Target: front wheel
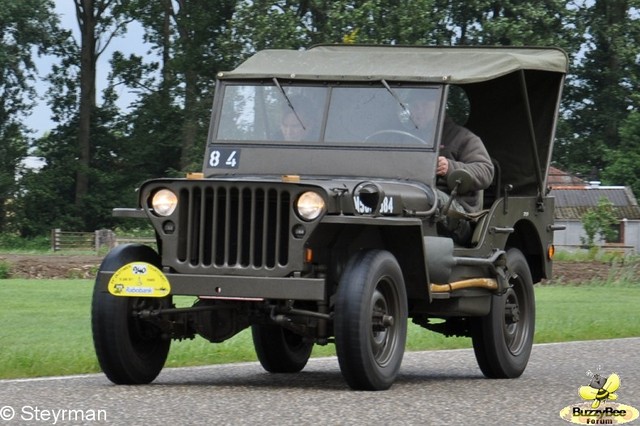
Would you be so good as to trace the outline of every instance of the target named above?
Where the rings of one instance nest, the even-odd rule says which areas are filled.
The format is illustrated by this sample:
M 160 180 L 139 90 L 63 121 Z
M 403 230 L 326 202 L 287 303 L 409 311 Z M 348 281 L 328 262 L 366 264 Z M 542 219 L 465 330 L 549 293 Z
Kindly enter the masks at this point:
M 134 312 L 144 309 L 153 309 L 170 307 L 172 298 L 125 297 L 115 296 L 99 288 L 97 279 L 92 302 L 92 328 L 95 351 L 100 365 L 107 378 L 116 384 L 147 384 L 154 380 L 164 366 L 170 346 L 170 339 L 162 334 L 161 330 L 155 325 L 134 316 Z M 132 262 L 144 262 L 159 266 L 160 262 L 157 254 L 149 247 L 135 244 L 118 246 L 107 255 L 98 271 L 116 271 L 121 267 Z
M 475 355 L 480 368 L 484 375 L 489 378 L 517 378 L 524 372 L 532 349 L 535 325 L 535 302 L 532 278 L 527 261 L 519 249 L 510 249 L 507 253 L 507 272 L 509 276 L 509 288 L 504 294 L 492 296 L 491 311 L 487 316 L 477 319 L 472 325 L 472 339 Z
M 374 250 L 367 250 L 354 255 L 348 263 L 340 280 L 336 297 L 334 326 L 336 350 L 341 372 L 350 387 L 357 390 L 384 390 L 389 388 L 395 380 L 401 365 L 406 342 L 408 309 L 406 292 L 402 272 L 395 258 L 388 251 Z
M 266 371 L 273 373 L 296 373 L 302 370 L 307 363 L 313 348 L 313 342 L 307 340 L 302 336 L 296 334 L 289 330 L 277 325 L 253 325 L 251 328 L 254 345 L 257 356 L 261 364 Z

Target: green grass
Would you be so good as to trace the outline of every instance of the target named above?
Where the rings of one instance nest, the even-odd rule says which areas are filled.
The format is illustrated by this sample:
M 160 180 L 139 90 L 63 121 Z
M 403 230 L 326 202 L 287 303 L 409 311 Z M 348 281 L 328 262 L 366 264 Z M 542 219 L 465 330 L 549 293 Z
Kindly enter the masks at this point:
M 0 281 L 0 299 L 2 303 L 2 326 L 0 330 L 0 378 L 10 378 L 87 373 L 99 371 L 92 344 L 90 324 L 90 310 L 92 282 L 88 280 L 28 280 L 10 279 Z M 537 313 L 536 343 L 640 336 L 640 285 L 628 283 L 591 284 L 582 286 L 536 286 Z M 173 343 L 166 366 L 171 367 L 256 360 L 249 331 L 245 330 L 230 340 L 217 344 L 211 344 L 201 338 Z M 448 338 L 410 323 L 407 350 L 427 350 L 471 347 L 470 338 Z M 314 348 L 313 356 L 326 356 L 335 354 L 333 345 Z
M 557 251 L 554 256 L 554 261 L 578 262 L 593 261 L 612 264 L 623 264 L 632 265 L 640 262 L 640 257 L 636 254 L 625 254 L 613 248 L 604 249 L 597 247 L 593 247 L 590 249 L 579 249 L 571 252 L 567 251 Z
M 535 341 L 539 343 L 580 340 L 588 340 L 630 337 L 640 337 L 640 283 L 621 282 L 607 284 L 593 283 L 588 285 L 568 286 L 544 286 L 536 288 L 537 327 Z

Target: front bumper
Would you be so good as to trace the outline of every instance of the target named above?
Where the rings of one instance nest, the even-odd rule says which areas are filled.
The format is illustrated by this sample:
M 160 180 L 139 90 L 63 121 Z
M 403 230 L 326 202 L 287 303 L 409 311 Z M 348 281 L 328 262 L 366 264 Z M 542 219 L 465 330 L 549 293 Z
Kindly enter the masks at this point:
M 287 278 L 275 277 L 230 276 L 214 275 L 182 274 L 168 273 L 164 274 L 170 282 L 172 295 L 186 295 L 202 297 L 210 297 L 236 299 L 271 299 L 321 301 L 326 300 L 326 280 L 321 278 L 311 278 L 291 277 Z M 108 284 L 115 271 L 99 271 L 97 278 L 98 288 L 104 292 L 108 292 Z

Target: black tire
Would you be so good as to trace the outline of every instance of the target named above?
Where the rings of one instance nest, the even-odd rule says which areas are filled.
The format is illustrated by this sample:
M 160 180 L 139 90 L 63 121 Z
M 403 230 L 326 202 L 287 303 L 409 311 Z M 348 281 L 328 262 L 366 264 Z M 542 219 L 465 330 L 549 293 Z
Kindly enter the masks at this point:
M 312 351 L 314 343 L 306 340 L 301 336 L 294 333 L 280 326 L 274 325 L 255 325 L 251 326 L 253 342 L 257 356 L 261 364 L 266 371 L 273 373 L 296 373 L 302 370 L 306 366 Z
M 336 296 L 334 327 L 337 356 L 342 374 L 350 387 L 356 390 L 386 390 L 392 385 L 396 378 L 402 362 L 406 340 L 408 310 L 406 292 L 402 272 L 395 258 L 389 252 L 378 250 L 367 250 L 354 255 L 347 264 L 340 280 Z M 383 322 L 383 315 L 387 317 Z
M 509 249 L 507 253 L 507 264 L 510 287 L 505 294 L 498 296 L 492 296 L 491 311 L 487 316 L 478 319 L 472 323 L 472 339 L 475 355 L 479 366 L 483 374 L 488 378 L 515 378 L 520 376 L 526 368 L 532 349 L 535 327 L 535 301 L 532 278 L 528 264 L 523 254 L 517 249 Z
M 169 338 L 165 337 L 157 327 L 150 323 L 132 316 L 132 310 L 140 308 L 170 307 L 172 297 L 156 298 L 117 297 L 98 288 L 97 279 L 92 302 L 92 328 L 94 345 L 99 364 L 109 380 L 116 384 L 146 384 L 152 382 L 160 372 L 165 363 L 171 342 Z M 142 261 L 160 267 L 160 259 L 156 252 L 144 245 L 132 244 L 115 247 L 104 259 L 99 270 L 114 271 L 131 262 Z

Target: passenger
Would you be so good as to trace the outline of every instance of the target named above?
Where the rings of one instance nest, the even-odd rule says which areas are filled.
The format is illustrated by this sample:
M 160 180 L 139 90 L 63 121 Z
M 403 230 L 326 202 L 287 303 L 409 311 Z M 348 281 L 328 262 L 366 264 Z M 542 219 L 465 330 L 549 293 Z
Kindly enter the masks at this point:
M 315 111 L 310 102 L 303 97 L 294 97 L 290 99 L 292 107 L 288 105 L 284 107 L 281 120 L 280 127 L 282 134 L 283 140 L 288 141 L 306 141 L 317 140 L 319 136 L 319 129 L 317 124 L 320 120 L 317 116 L 318 112 L 314 114 Z
M 284 141 L 299 141 L 303 140 L 307 130 L 306 126 L 304 127 L 304 122 L 301 121 L 292 110 L 284 111 L 282 118 L 280 127 Z

